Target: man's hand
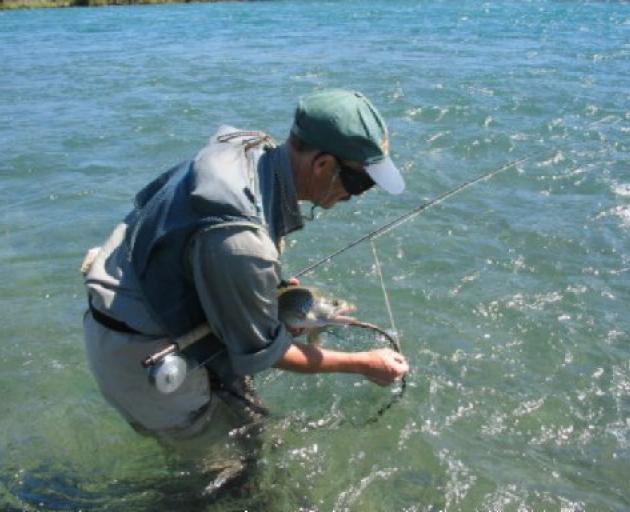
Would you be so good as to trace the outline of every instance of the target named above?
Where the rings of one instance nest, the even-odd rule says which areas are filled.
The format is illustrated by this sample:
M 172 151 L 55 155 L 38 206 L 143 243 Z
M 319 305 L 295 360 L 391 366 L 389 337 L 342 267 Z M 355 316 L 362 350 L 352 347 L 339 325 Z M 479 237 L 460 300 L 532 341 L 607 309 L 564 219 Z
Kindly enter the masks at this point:
M 367 363 L 362 374 L 371 381 L 381 386 L 387 386 L 395 383 L 401 380 L 404 375 L 409 371 L 409 367 L 405 357 L 401 354 L 388 348 L 378 349 L 365 353 L 367 357 Z

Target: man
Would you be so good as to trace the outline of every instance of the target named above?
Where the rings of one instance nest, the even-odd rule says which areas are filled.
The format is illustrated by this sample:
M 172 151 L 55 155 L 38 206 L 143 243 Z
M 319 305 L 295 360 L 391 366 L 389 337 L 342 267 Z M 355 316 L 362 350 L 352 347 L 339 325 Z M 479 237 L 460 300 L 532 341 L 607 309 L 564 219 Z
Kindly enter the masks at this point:
M 298 105 L 288 141 L 277 148 L 263 132 L 245 132 L 223 126 L 192 161 L 183 162 L 147 185 L 136 197 L 134 210 L 117 226 L 85 273 L 90 307 L 84 318 L 86 348 L 89 365 L 104 396 L 138 431 L 164 438 L 189 438 L 207 430 L 239 426 L 261 413 L 262 408 L 249 388 L 248 376 L 271 367 L 302 373 L 339 372 L 360 374 L 380 385 L 391 385 L 409 371 L 405 358 L 388 348 L 356 353 L 339 352 L 297 342 L 277 318 L 277 289 L 281 282 L 278 254 L 283 236 L 303 227 L 298 201 L 307 200 L 325 209 L 376 184 L 394 194 L 405 189 L 402 177 L 388 156 L 387 126 L 371 103 L 362 94 L 333 88 L 306 96 Z M 183 351 L 192 365 L 182 385 L 171 394 L 160 393 L 149 381 L 140 361 L 207 322 L 212 332 Z

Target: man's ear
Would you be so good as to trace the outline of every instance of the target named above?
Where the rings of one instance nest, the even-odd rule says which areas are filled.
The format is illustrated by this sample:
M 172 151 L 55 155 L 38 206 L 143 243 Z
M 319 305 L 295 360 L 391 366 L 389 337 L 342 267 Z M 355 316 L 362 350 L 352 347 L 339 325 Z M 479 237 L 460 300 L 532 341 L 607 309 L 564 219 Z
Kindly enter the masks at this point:
M 328 153 L 321 152 L 316 154 L 313 161 L 313 172 L 319 175 L 326 174 L 330 172 L 334 171 L 337 165 L 336 160 L 334 156 Z

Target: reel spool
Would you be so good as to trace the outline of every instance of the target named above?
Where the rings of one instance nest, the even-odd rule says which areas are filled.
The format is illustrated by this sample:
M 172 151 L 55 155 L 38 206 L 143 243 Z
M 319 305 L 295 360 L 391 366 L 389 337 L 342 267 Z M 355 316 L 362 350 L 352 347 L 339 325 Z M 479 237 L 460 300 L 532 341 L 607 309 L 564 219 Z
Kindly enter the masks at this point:
M 149 382 L 161 393 L 165 394 L 169 394 L 174 392 L 180 388 L 186 378 L 188 371 L 188 362 L 183 356 L 174 354 L 168 354 L 158 362 L 150 366 L 148 373 Z

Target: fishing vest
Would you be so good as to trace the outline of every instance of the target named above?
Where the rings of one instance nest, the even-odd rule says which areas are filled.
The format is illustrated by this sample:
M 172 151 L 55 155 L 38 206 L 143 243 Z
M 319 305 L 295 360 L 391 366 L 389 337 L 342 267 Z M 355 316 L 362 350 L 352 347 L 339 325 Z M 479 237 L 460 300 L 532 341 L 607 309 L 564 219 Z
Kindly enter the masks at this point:
M 257 192 L 257 166 L 263 144 L 271 144 L 271 139 L 260 132 L 240 132 L 226 127 L 219 130 L 193 160 L 185 161 L 164 173 L 139 192 L 135 199 L 135 208 L 126 219 L 128 226 L 126 238 L 129 258 L 136 273 L 148 307 L 154 319 L 173 337 L 181 336 L 205 322 L 205 316 L 196 291 L 187 259 L 187 246 L 192 236 L 202 228 L 227 224 L 240 224 L 256 230 L 264 227 Z

